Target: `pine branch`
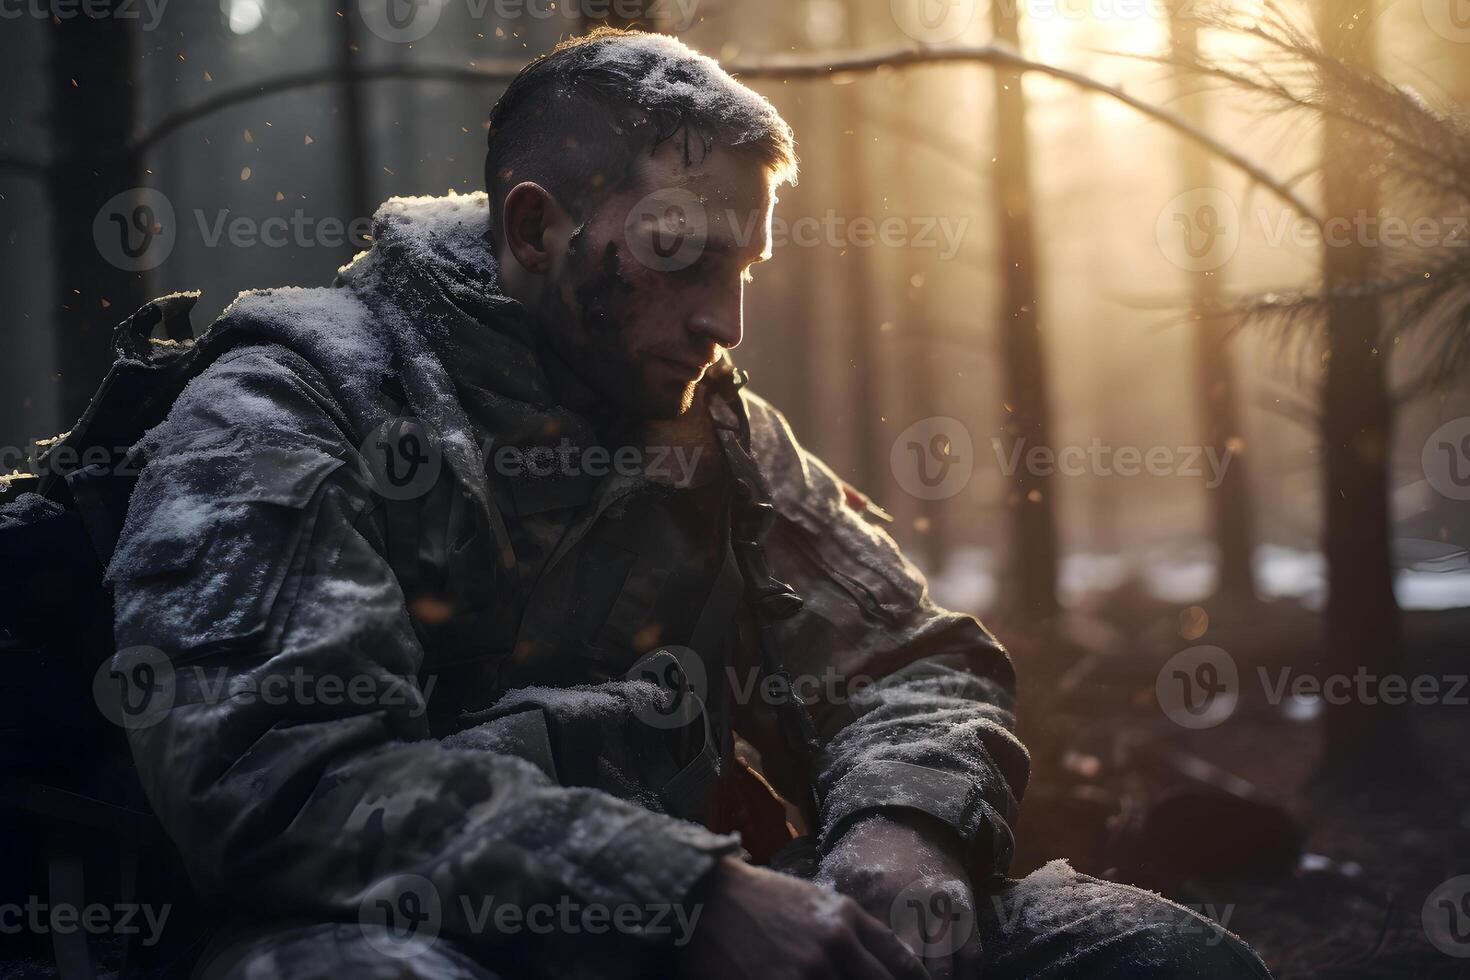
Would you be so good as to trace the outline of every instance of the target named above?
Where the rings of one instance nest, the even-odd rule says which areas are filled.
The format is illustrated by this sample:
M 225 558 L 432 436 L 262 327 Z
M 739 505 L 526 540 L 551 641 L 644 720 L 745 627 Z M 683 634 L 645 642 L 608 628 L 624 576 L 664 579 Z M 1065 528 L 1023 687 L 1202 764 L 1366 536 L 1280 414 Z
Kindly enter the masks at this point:
M 1203 14 L 1207 25 L 1260 43 L 1267 50 L 1232 59 L 1204 56 L 1143 58 L 1216 80 L 1246 93 L 1264 97 L 1273 111 L 1298 111 L 1316 119 L 1335 119 L 1348 123 L 1361 134 L 1347 148 L 1356 165 L 1373 172 L 1379 181 L 1426 215 L 1463 216 L 1470 207 L 1470 118 L 1434 107 L 1416 91 L 1402 87 L 1329 52 L 1306 30 L 1297 26 L 1278 0 L 1268 0 L 1265 16 L 1245 23 L 1227 11 Z M 1390 304 L 1394 337 L 1375 338 L 1387 351 L 1395 350 L 1399 339 L 1413 333 L 1422 334 L 1426 366 L 1413 381 L 1414 388 L 1443 386 L 1459 379 L 1470 365 L 1470 252 L 1463 243 L 1442 242 L 1418 248 L 1410 256 L 1392 262 L 1374 278 L 1316 288 L 1226 300 L 1211 314 L 1239 316 L 1239 324 L 1268 328 L 1278 340 L 1305 340 L 1321 325 L 1331 305 L 1343 300 Z M 1287 180 L 1288 186 L 1297 186 L 1300 176 Z

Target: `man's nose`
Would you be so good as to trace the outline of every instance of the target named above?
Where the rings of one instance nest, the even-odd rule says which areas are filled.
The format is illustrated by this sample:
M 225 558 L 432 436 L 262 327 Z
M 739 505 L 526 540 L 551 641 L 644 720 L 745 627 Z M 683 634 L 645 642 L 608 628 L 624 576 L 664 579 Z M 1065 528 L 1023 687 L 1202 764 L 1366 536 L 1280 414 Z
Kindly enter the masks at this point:
M 690 327 L 698 335 L 726 349 L 733 349 L 741 342 L 743 335 L 743 290 L 738 290 L 706 305 L 691 318 Z

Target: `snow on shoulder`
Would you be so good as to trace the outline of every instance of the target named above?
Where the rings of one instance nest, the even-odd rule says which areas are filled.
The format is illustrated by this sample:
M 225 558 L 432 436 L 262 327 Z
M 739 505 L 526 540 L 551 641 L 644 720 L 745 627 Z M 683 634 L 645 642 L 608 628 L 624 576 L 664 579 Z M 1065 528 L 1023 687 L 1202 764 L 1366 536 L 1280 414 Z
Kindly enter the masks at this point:
M 399 255 L 424 267 L 447 263 L 458 272 L 478 279 L 493 271 L 494 261 L 487 236 L 490 230 L 489 196 L 483 192 L 460 194 L 451 191 L 447 196 L 422 196 L 392 197 L 380 205 L 373 218 L 373 233 L 376 242 L 401 249 L 405 254 Z

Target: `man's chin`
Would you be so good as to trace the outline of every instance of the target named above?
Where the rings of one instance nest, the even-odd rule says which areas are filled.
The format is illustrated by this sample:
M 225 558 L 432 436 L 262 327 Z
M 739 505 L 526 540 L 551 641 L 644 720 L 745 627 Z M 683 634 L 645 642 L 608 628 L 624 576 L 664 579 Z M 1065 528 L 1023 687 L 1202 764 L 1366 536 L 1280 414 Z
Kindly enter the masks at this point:
M 689 412 L 695 402 L 698 390 L 700 378 L 688 383 L 680 394 L 679 402 L 676 415 L 681 416 Z
M 650 405 L 650 413 L 645 417 L 651 420 L 671 420 L 682 416 L 689 412 L 694 403 L 698 386 L 698 381 L 690 381 L 673 391 L 655 393 Z
M 623 389 L 608 399 L 616 405 L 617 412 L 627 418 L 642 421 L 664 421 L 676 419 L 687 413 L 694 403 L 698 386 L 697 380 L 673 383 L 666 378 L 643 380 L 636 390 Z
M 660 364 L 641 372 L 641 382 L 638 401 L 642 402 L 642 417 L 649 420 L 668 420 L 680 417 L 689 411 L 695 400 L 699 382 L 703 372 L 692 378 L 671 373 L 664 365 Z

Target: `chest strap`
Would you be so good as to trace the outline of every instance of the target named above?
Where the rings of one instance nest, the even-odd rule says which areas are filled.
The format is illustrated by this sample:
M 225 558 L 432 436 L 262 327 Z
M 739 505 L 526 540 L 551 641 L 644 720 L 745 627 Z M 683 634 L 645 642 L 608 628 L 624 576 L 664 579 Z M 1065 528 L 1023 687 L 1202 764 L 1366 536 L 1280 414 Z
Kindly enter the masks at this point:
M 745 582 L 745 594 L 750 604 L 762 670 L 767 678 L 778 678 L 786 695 L 777 706 L 777 723 L 807 786 L 808 798 L 804 800 L 810 820 L 816 820 L 822 811 L 816 785 L 815 770 L 822 746 L 808 706 L 795 694 L 796 688 L 785 666 L 774 624 L 791 618 L 803 608 L 803 600 L 790 586 L 775 577 L 762 543 L 777 518 L 774 507 L 769 503 L 771 491 L 747 449 L 749 420 L 738 398 L 738 388 L 743 382 L 743 374 L 738 372 L 721 387 L 720 395 L 728 400 L 741 428 L 733 430 L 716 418 L 714 428 L 732 476 L 731 536 L 734 556 Z

